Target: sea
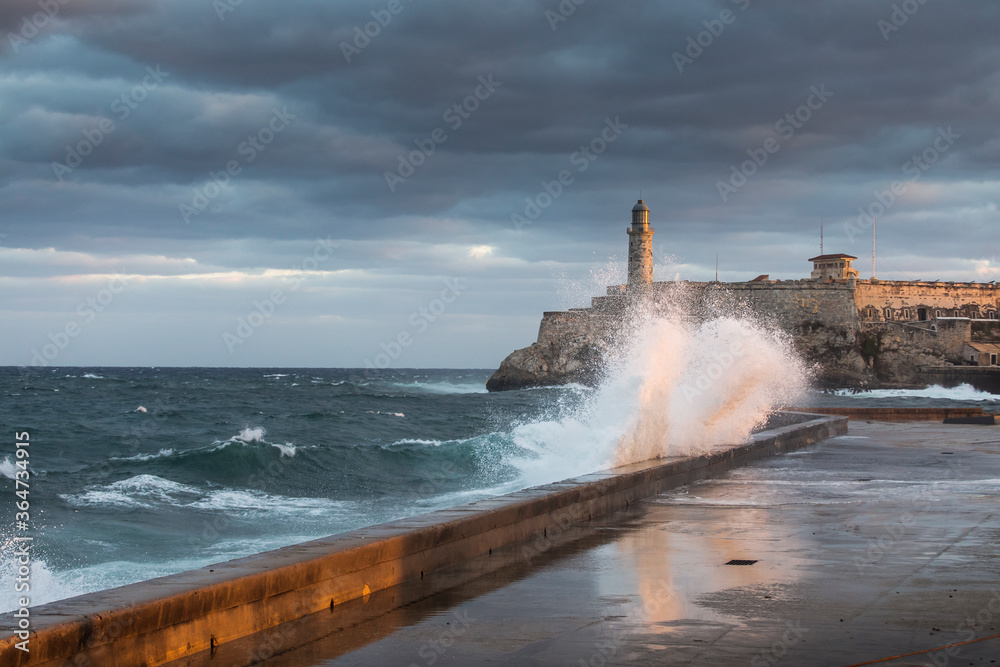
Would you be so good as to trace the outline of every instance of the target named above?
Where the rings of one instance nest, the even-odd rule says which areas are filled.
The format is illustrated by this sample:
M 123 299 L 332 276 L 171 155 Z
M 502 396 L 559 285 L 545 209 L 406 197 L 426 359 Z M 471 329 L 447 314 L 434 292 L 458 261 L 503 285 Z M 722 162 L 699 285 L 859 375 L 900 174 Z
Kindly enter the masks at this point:
M 238 368 L 9 367 L 0 369 L 0 480 L 4 492 L 0 502 L 0 607 L 14 610 L 15 535 L 32 535 L 32 606 L 153 578 L 395 519 L 448 507 L 590 472 L 614 464 L 614 447 L 633 413 L 642 413 L 638 392 L 606 391 L 575 385 L 487 394 L 484 386 L 491 370 L 401 370 Z M 858 393 L 805 391 L 796 398 L 803 405 L 926 406 L 995 406 L 1000 397 L 965 386 Z M 29 525 L 15 530 L 16 431 L 29 431 Z M 758 415 L 747 421 L 747 431 L 759 423 Z M 778 406 L 762 403 L 764 413 Z

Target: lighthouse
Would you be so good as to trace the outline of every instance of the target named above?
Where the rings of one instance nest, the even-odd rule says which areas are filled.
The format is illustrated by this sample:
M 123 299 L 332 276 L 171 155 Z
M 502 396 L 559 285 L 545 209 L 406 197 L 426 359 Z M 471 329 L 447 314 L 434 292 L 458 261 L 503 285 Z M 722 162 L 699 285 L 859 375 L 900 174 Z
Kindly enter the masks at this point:
M 628 271 L 627 291 L 633 291 L 640 290 L 653 282 L 652 237 L 655 231 L 649 224 L 649 208 L 640 198 L 632 210 L 632 225 L 627 230 L 629 237 Z

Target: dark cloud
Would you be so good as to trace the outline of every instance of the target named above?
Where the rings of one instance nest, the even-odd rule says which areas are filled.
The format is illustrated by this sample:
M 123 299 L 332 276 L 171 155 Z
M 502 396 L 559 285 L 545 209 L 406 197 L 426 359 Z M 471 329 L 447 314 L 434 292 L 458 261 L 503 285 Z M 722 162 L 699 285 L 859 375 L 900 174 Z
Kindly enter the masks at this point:
M 0 234 L 0 248 L 56 249 L 28 274 L 21 257 L 8 263 L 10 278 L 94 272 L 97 260 L 131 257 L 197 262 L 195 274 L 286 268 L 319 237 L 343 243 L 336 265 L 373 288 L 367 298 L 339 305 L 353 319 L 384 322 L 407 315 L 375 293 L 392 294 L 393 282 L 458 273 L 480 276 L 481 298 L 523 324 L 509 344 L 524 344 L 529 321 L 552 303 L 553 275 L 580 280 L 624 246 L 628 211 L 640 188 L 653 209 L 658 257 L 673 256 L 685 278 L 710 278 L 717 251 L 729 278 L 805 275 L 822 220 L 829 246 L 864 256 L 866 240 L 845 230 L 894 180 L 912 180 L 912 158 L 931 148 L 942 130 L 958 136 L 882 218 L 884 266 L 906 278 L 910 261 L 939 261 L 960 277 L 994 274 L 996 247 L 979 242 L 996 224 L 1000 143 L 994 127 L 1000 106 L 1000 5 L 984 0 L 956 4 L 852 0 L 818 5 L 761 0 L 659 3 L 588 0 L 562 21 L 555 0 L 504 0 L 492 3 L 401 0 L 401 11 L 365 41 L 389 2 L 87 1 L 5 2 L 0 53 Z M 780 148 L 724 201 L 718 188 L 770 138 Z M 520 232 L 511 222 L 565 170 L 574 180 Z M 403 180 L 387 186 L 386 176 L 437 132 L 447 138 Z M 206 280 L 198 308 L 223 297 L 214 278 Z M 606 146 L 599 140 L 609 118 L 628 128 Z M 77 149 L 89 152 L 69 170 L 55 166 Z M 593 143 L 603 154 L 583 161 L 577 151 Z M 343 272 L 323 277 L 329 290 L 349 279 Z M 180 205 L 205 204 L 185 222 Z M 492 336 L 489 363 L 507 341 Z M 224 313 L 238 313 L 244 304 L 225 300 Z M 276 115 L 288 119 L 278 133 L 269 127 Z M 38 283 L 32 295 L 61 289 Z M 831 92 L 818 107 L 815 90 Z M 220 177 L 234 163 L 240 173 Z

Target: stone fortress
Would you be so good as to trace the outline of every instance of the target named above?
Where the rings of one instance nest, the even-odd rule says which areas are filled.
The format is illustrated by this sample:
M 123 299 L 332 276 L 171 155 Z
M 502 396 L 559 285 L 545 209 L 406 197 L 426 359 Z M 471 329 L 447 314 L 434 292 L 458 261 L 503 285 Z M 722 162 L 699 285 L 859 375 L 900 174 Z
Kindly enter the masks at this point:
M 790 334 L 799 353 L 817 368 L 817 385 L 828 387 L 903 387 L 990 377 L 986 384 L 1000 380 L 1000 321 L 1000 284 L 980 283 L 864 280 L 852 265 L 855 257 L 843 254 L 824 254 L 810 259 L 814 268 L 809 278 L 796 280 L 770 280 L 766 274 L 747 282 L 654 281 L 650 209 L 641 199 L 632 210 L 632 225 L 627 229 L 629 244 L 627 284 L 610 286 L 605 296 L 593 297 L 591 307 L 544 313 L 536 342 L 509 355 L 486 384 L 490 391 L 578 382 L 592 385 L 598 378 L 605 352 L 621 332 L 622 321 L 637 304 L 668 314 L 672 303 L 684 302 L 690 317 L 702 318 L 735 313 L 751 315 Z

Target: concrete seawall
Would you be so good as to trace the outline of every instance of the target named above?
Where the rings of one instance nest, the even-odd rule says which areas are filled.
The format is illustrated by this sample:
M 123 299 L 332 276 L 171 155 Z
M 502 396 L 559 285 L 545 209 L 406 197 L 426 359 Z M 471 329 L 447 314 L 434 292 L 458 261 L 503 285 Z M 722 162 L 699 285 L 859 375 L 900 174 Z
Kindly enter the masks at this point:
M 159 665 L 174 661 L 195 664 L 249 636 L 324 612 L 323 630 L 328 633 L 356 620 L 358 606 L 381 592 L 382 608 L 399 605 L 435 591 L 428 582 L 435 579 L 438 591 L 461 582 L 456 576 L 436 576 L 473 561 L 477 563 L 460 576 L 469 578 L 503 567 L 515 557 L 531 559 L 531 543 L 572 532 L 572 526 L 627 507 L 637 500 L 846 432 L 848 419 L 836 416 L 802 415 L 803 422 L 756 434 L 749 443 L 702 456 L 664 459 L 607 470 L 466 505 L 370 527 L 174 575 L 31 608 L 30 654 L 15 649 L 17 620 L 11 613 L 0 616 L 0 665 Z M 213 664 L 249 664 L 267 657 L 252 651 L 238 654 L 231 652 Z M 286 641 L 280 650 L 291 648 Z
M 852 419 L 884 421 L 942 421 L 949 418 L 981 417 L 985 415 L 983 408 L 868 408 L 846 407 L 813 407 L 809 408 L 792 408 L 792 410 L 810 411 L 817 414 L 824 414 L 842 416 Z

